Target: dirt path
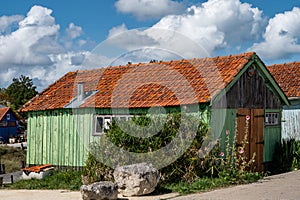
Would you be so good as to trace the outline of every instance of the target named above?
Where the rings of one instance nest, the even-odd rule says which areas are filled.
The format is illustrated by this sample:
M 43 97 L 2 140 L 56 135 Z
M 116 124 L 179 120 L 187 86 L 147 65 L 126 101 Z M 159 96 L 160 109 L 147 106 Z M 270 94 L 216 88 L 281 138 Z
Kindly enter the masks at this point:
M 185 196 L 178 196 L 178 194 L 168 194 L 161 196 L 148 196 L 140 197 L 120 198 L 120 200 L 157 200 L 161 199 L 184 200 L 202 200 L 206 199 L 213 200 L 241 200 L 239 199 L 247 200 L 300 200 L 300 170 L 296 171 L 283 174 L 267 177 L 259 182 L 247 185 L 243 185 L 222 189 L 217 190 L 209 192 L 189 195 Z M 81 198 L 80 192 L 73 192 L 61 190 L 0 190 L 0 199 L 11 200 L 80 200 Z

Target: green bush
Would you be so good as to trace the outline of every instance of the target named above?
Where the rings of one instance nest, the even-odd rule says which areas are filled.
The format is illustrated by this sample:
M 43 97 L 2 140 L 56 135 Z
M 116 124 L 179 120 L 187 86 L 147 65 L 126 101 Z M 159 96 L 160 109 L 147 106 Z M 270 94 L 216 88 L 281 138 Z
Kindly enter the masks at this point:
M 289 140 L 283 140 L 281 144 L 277 143 L 275 150 L 274 157 L 274 162 L 272 166 L 271 167 L 270 172 L 274 174 L 279 173 L 285 172 L 298 169 L 300 168 L 300 141 L 294 140 L 296 139 L 293 139 Z
M 208 124 L 203 121 L 199 115 L 188 115 L 183 117 L 178 113 L 173 113 L 166 116 L 159 116 L 153 117 L 145 116 L 133 117 L 133 123 L 122 123 L 120 128 L 120 124 L 113 121 L 105 136 L 102 137 L 100 143 L 91 144 L 91 154 L 96 158 L 96 163 L 92 164 L 95 160 L 88 161 L 87 165 L 92 169 L 91 164 L 98 167 L 101 160 L 101 152 L 107 152 L 106 157 L 111 158 L 111 163 L 115 162 L 120 165 L 122 165 L 122 158 L 124 162 L 124 157 L 121 153 L 113 152 L 111 145 L 117 146 L 119 148 L 131 152 L 139 153 L 139 154 L 156 151 L 168 145 L 173 139 L 179 135 L 179 146 L 175 146 L 171 147 L 179 151 L 180 151 L 181 147 L 180 145 L 184 145 L 185 139 L 189 137 L 191 134 L 195 134 L 195 137 L 187 151 L 183 152 L 181 156 L 176 161 L 160 170 L 162 177 L 162 182 L 184 181 L 188 181 L 190 182 L 203 175 L 203 171 L 199 162 L 198 155 L 198 151 L 202 145 L 203 139 L 206 135 L 208 130 Z M 150 132 L 155 134 L 150 137 L 136 137 L 132 134 L 128 134 L 128 131 L 135 134 L 137 136 L 141 136 Z M 167 161 L 169 155 L 161 155 L 161 161 Z M 106 173 L 102 170 L 108 168 L 105 166 L 101 166 L 101 174 Z M 111 144 L 102 141 L 110 140 Z M 191 133 L 191 130 L 196 130 L 196 133 Z M 147 126 L 148 129 L 142 128 Z M 151 126 L 148 125 L 151 121 Z M 127 132 L 122 131 L 127 129 Z
M 103 151 L 106 159 L 104 163 L 109 163 L 109 166 L 117 165 L 123 165 L 128 162 L 133 158 L 124 158 L 124 154 L 117 152 L 121 149 L 141 155 L 148 152 L 153 152 L 162 148 L 169 144 L 180 133 L 180 138 L 183 142 L 187 138 L 191 131 L 190 127 L 196 126 L 196 134 L 190 146 L 177 160 L 160 170 L 162 177 L 160 184 L 180 183 L 181 182 L 192 183 L 204 177 L 215 178 L 220 178 L 226 182 L 235 184 L 240 183 L 244 183 L 256 180 L 262 177 L 259 173 L 251 172 L 251 168 L 255 155 L 249 160 L 246 159 L 244 150 L 248 140 L 249 133 L 245 132 L 245 137 L 242 142 L 242 146 L 237 148 L 236 143 L 236 139 L 237 131 L 233 133 L 233 138 L 227 135 L 225 143 L 225 149 L 221 149 L 219 142 L 211 142 L 216 145 L 211 152 L 204 157 L 200 156 L 200 150 L 203 144 L 204 138 L 208 138 L 209 126 L 204 120 L 200 120 L 202 116 L 191 115 L 182 118 L 181 114 L 177 113 L 173 113 L 161 118 L 157 115 L 156 118 L 145 116 L 133 117 L 134 124 L 127 123 L 121 124 L 122 128 L 119 123 L 113 122 L 112 123 L 104 136 L 102 136 L 99 143 L 95 143 L 91 145 L 91 156 L 87 163 L 88 170 L 92 180 L 99 179 L 99 173 L 104 178 L 112 179 L 112 169 L 102 163 Z M 156 134 L 151 137 L 140 137 L 148 132 L 145 131 L 154 131 L 163 124 L 163 126 Z M 161 161 L 168 159 L 168 155 L 161 155 Z M 150 127 L 151 130 L 143 129 L 143 127 L 147 127 L 151 123 L 155 125 Z M 182 147 L 177 145 L 174 149 L 179 149 Z M 246 126 L 250 125 L 246 120 Z M 120 148 L 115 150 L 113 146 Z M 251 127 L 246 127 L 246 131 Z M 132 134 L 127 133 L 134 133 L 137 137 Z M 124 132 L 124 127 L 127 132 Z

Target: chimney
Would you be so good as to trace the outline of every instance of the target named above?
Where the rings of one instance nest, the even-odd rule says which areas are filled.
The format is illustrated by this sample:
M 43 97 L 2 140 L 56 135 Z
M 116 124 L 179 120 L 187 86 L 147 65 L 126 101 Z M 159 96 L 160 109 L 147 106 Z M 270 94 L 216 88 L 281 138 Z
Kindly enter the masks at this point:
M 84 98 L 84 83 L 80 82 L 82 83 L 78 83 L 77 86 L 77 93 L 78 101 L 82 101 Z

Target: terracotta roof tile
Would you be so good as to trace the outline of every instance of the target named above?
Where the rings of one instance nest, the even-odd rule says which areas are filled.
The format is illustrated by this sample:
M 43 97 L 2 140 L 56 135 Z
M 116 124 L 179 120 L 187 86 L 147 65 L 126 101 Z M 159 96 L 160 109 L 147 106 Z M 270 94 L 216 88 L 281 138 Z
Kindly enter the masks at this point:
M 9 110 L 11 108 L 5 107 L 4 108 L 0 108 L 0 120 L 2 120 L 5 115 Z
M 97 91 L 94 95 L 86 99 L 80 107 L 115 108 L 165 106 L 177 106 L 183 104 L 205 103 L 210 101 L 217 92 L 225 88 L 235 77 L 238 73 L 249 61 L 255 53 L 251 52 L 238 55 L 222 56 L 210 58 L 170 61 L 166 62 L 144 63 L 134 64 L 89 70 L 85 70 L 68 73 L 60 79 L 51 85 L 41 93 L 23 106 L 22 111 L 45 110 L 59 108 L 63 108 L 73 99 L 77 96 L 77 83 L 84 83 L 84 91 Z
M 278 64 L 272 65 L 267 67 L 268 69 L 279 85 L 285 93 L 287 97 L 300 97 L 300 62 L 294 62 L 290 63 Z

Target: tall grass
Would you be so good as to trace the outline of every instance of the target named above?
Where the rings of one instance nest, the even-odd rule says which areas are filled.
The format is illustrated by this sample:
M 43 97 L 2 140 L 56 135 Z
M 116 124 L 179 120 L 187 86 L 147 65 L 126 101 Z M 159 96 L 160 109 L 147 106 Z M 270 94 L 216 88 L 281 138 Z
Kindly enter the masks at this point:
M 81 180 L 81 176 L 82 172 L 74 171 L 70 171 L 62 172 L 54 171 L 53 175 L 45 177 L 45 178 L 40 180 L 36 179 L 26 180 L 21 180 L 12 184 L 7 184 L 6 183 L 5 188 L 14 189 L 32 189 L 30 190 L 37 189 L 44 189 L 51 190 L 58 189 L 75 190 L 79 190 L 82 184 Z
M 26 150 L 22 150 L 21 148 L 17 148 L 6 146 L 0 146 L 0 163 L 5 165 L 5 172 L 8 173 L 9 173 L 22 170 L 21 169 L 21 162 L 26 160 Z

